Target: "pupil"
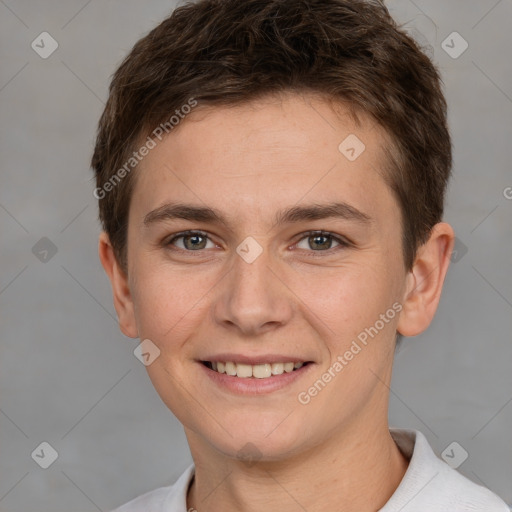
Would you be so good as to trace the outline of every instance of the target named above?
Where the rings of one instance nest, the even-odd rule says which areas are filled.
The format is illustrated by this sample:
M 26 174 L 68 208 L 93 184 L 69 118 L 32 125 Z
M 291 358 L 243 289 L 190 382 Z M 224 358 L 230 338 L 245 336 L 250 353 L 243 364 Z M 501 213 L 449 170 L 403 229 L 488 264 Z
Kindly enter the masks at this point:
M 203 236 L 201 235 L 189 235 L 189 236 L 185 238 L 185 245 L 190 249 L 204 248 L 204 245 L 205 241 Z M 201 239 L 203 239 L 202 243 Z
M 313 240 L 313 249 L 315 245 L 316 247 L 317 248 L 323 248 L 328 249 L 330 244 L 329 242 L 330 240 L 328 236 L 322 235 L 315 235 L 310 238 L 310 240 Z M 322 239 L 325 241 L 322 243 L 317 241 L 320 240 Z

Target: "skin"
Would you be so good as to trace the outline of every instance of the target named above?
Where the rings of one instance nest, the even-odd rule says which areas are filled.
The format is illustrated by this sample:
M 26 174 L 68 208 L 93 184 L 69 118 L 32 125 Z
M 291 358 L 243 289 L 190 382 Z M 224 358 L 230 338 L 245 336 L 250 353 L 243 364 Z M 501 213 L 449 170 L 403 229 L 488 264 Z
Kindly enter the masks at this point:
M 401 481 L 408 464 L 389 435 L 387 415 L 396 330 L 406 336 L 415 336 L 427 329 L 437 308 L 454 241 L 453 229 L 446 223 L 436 224 L 428 241 L 418 250 L 413 268 L 407 272 L 402 256 L 400 208 L 382 176 L 386 132 L 362 115 L 358 125 L 341 104 L 336 110 L 320 97 L 287 93 L 234 107 L 197 108 L 139 164 L 128 223 L 128 269 L 126 275 L 117 263 L 106 233 L 100 234 L 99 257 L 112 283 L 114 302 L 123 334 L 150 340 L 160 349 L 160 355 L 146 370 L 160 397 L 183 424 L 197 470 L 187 498 L 187 506 L 202 511 L 308 510 L 312 511 L 338 510 L 341 502 L 345 512 L 375 511 L 384 506 Z M 288 354 L 310 362 L 305 373 L 288 386 L 272 393 L 247 396 L 227 391 L 210 380 L 198 360 L 222 352 L 251 355 Z M 364 329 L 373 325 L 396 302 L 403 308 L 306 406 L 298 402 L 297 395 L 312 386 Z M 370 222 L 331 218 L 276 224 L 273 217 L 284 208 L 343 201 L 369 216 Z M 218 209 L 230 225 L 173 218 L 144 225 L 144 217 L 162 205 L 176 201 Z M 355 134 L 367 147 L 355 161 L 349 161 L 337 148 L 349 134 Z M 250 235 L 264 250 L 251 264 L 242 259 L 235 249 Z M 205 231 L 209 238 L 203 249 L 191 249 L 191 237 L 170 242 L 172 235 L 188 229 Z M 310 241 L 308 230 L 323 230 L 351 242 L 345 247 L 330 238 Z M 257 459 L 249 462 L 240 458 L 240 449 Z

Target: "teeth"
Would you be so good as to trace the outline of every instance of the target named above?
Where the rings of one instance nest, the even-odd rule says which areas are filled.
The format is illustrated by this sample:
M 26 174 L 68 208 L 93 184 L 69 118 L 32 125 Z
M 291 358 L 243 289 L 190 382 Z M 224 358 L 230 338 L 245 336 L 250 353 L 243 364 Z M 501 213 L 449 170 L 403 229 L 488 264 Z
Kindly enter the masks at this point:
M 284 371 L 284 364 L 282 363 L 273 363 L 271 366 L 271 373 L 274 375 L 279 375 L 283 373 Z
M 259 365 L 254 365 L 252 368 L 252 375 L 257 378 L 266 378 L 271 376 L 271 365 L 269 364 L 261 364 Z
M 294 363 L 290 362 L 286 363 L 284 363 L 284 371 L 288 373 L 292 372 L 294 369 Z
M 225 367 L 226 374 L 233 376 L 237 375 L 237 370 L 236 365 L 232 362 L 226 362 Z
M 236 364 L 236 371 L 237 377 L 243 377 L 245 378 L 252 377 L 253 373 L 253 368 L 251 365 L 243 364 Z
M 239 364 L 231 362 L 211 362 L 211 368 L 219 373 L 225 373 L 231 376 L 236 376 L 242 378 L 248 378 L 252 377 L 260 379 L 291 372 L 302 367 L 305 363 L 299 362 L 276 363 L 268 364 L 270 363 L 252 365 L 239 363 Z

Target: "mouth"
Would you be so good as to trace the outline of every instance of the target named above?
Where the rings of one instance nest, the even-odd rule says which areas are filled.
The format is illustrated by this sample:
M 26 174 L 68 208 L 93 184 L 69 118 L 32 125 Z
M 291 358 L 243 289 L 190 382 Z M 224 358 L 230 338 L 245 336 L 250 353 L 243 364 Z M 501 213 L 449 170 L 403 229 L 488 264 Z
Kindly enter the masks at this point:
M 224 374 L 235 377 L 244 378 L 263 379 L 294 372 L 311 363 L 309 362 L 301 362 L 269 363 L 253 364 L 237 363 L 229 361 L 201 361 L 201 363 L 209 369 L 220 374 Z

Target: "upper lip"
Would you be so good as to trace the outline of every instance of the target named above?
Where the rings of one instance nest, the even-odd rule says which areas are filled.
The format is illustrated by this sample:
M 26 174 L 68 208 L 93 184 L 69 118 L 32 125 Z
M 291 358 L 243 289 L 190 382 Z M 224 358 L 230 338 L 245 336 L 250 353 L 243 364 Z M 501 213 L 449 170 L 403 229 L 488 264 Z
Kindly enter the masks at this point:
M 232 362 L 238 364 L 246 364 L 250 365 L 280 363 L 294 362 L 295 363 L 302 363 L 309 362 L 309 360 L 299 357 L 290 355 L 272 354 L 265 354 L 254 356 L 250 356 L 239 354 L 227 353 L 223 353 L 205 357 L 200 359 L 201 361 L 216 362 Z

